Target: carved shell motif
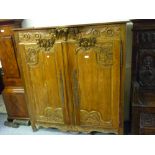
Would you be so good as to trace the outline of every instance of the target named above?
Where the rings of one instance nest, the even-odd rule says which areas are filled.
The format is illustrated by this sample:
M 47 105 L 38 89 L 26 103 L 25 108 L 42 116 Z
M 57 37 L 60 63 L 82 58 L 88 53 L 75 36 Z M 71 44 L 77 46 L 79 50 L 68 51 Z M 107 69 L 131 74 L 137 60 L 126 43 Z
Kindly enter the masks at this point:
M 46 107 L 44 110 L 44 114 L 40 116 L 39 115 L 39 120 L 47 121 L 48 122 L 49 121 L 53 123 L 58 123 L 63 124 L 64 123 L 63 116 L 63 112 L 62 108 L 57 108 L 53 109 L 52 107 Z
M 99 112 L 95 111 L 91 111 L 89 112 L 85 110 L 80 110 L 80 112 L 81 124 L 88 125 L 94 125 L 99 126 L 103 124 L 104 122 L 102 119 L 101 114 Z

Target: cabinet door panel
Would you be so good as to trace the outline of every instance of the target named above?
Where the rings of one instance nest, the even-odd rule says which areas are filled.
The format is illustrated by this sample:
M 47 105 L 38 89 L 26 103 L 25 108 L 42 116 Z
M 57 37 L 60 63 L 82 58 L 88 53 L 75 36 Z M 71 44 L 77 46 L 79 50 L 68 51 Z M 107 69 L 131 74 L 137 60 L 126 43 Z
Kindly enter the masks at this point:
M 69 67 L 68 72 L 71 78 L 71 85 L 75 116 L 75 121 L 77 125 L 90 127 L 93 128 L 118 128 L 119 122 L 119 114 L 120 92 L 120 40 L 110 40 L 108 41 L 104 41 L 98 46 L 87 49 L 82 48 L 77 50 L 77 44 L 73 43 L 69 43 L 68 47 L 68 55 Z
M 1 48 L 0 54 L 2 55 L 1 58 L 4 74 L 5 78 L 19 78 L 19 72 L 15 56 L 13 42 L 11 37 L 9 36 L 7 37 L 1 37 L 0 40 L 0 50 Z
M 26 83 L 25 87 L 26 89 L 29 101 L 28 101 L 30 113 L 34 116 L 32 119 L 39 122 L 58 124 L 63 124 L 68 120 L 64 116 L 65 110 L 64 112 L 65 107 L 64 80 L 63 66 L 61 44 L 55 44 L 51 50 L 50 51 L 46 51 L 42 49 L 37 50 L 38 48 L 33 45 L 29 45 L 21 46 L 20 49 L 20 54 L 22 62 L 22 66 L 24 80 Z

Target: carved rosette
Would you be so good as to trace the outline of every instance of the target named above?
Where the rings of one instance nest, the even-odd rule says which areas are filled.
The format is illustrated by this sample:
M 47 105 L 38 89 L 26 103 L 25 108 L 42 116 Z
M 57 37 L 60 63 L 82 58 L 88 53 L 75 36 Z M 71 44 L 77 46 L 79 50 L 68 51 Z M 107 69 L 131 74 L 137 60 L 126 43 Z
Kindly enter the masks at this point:
M 41 39 L 44 34 L 43 32 L 35 32 L 31 31 L 33 32 L 20 32 L 19 35 L 19 42 L 22 43 L 36 43 L 38 39 Z M 49 35 L 48 37 L 50 37 Z
M 79 34 L 78 32 L 78 37 L 81 38 L 86 37 L 90 38 L 88 37 L 98 37 L 96 38 L 103 40 L 101 39 L 108 38 L 118 38 L 119 40 L 120 36 L 121 28 L 119 25 L 102 25 L 100 26 L 90 26 L 85 28 L 81 28 Z

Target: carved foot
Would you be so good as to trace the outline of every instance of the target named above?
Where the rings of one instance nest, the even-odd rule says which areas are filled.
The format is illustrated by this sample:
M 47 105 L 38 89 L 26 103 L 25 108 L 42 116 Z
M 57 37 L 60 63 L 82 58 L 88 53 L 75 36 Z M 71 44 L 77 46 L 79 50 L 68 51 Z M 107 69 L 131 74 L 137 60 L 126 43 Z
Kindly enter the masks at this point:
M 35 125 L 31 124 L 31 125 L 33 132 L 37 132 L 39 128 L 40 127 L 38 127 Z
M 18 128 L 20 126 L 12 121 L 5 121 L 4 124 L 5 126 L 14 128 Z
M 29 126 L 30 125 L 30 121 L 28 120 L 20 120 L 16 119 L 12 121 L 14 122 L 13 123 L 20 125 Z

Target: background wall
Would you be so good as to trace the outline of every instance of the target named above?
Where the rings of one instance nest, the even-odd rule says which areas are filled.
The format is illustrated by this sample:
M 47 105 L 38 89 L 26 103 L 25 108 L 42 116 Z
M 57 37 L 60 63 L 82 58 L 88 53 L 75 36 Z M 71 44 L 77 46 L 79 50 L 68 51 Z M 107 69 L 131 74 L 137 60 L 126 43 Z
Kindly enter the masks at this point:
M 88 18 L 90 17 L 83 18 L 85 17 L 79 18 L 74 17 L 66 18 L 61 18 L 63 17 L 59 18 L 57 16 L 57 19 L 50 19 L 52 20 L 48 19 L 25 19 L 22 24 L 22 27 L 43 27 L 56 26 L 73 25 L 79 24 L 94 23 L 103 23 L 117 21 L 127 21 L 127 19 L 110 19 L 112 18 L 108 19 L 104 18 L 104 20 L 101 20 L 101 16 L 98 16 L 98 19 L 95 15 L 95 18 L 93 17 Z
M 126 29 L 127 35 L 126 40 L 127 38 L 126 47 L 126 74 L 125 87 L 124 110 L 125 111 L 124 114 L 125 120 L 129 120 L 130 101 L 130 93 L 131 75 L 131 62 L 132 44 L 132 26 L 133 26 L 131 22 L 128 22 L 127 25 Z M 31 27 L 47 27 L 54 26 L 71 25 L 77 24 L 94 23 L 100 23 L 98 22 L 104 23 L 109 22 L 113 22 L 114 20 L 110 20 L 106 19 L 107 20 L 102 21 L 98 19 L 93 20 L 93 21 L 88 18 L 84 20 L 79 20 L 75 18 L 74 20 L 67 19 L 58 20 L 40 19 L 25 19 L 22 24 L 23 29 L 24 28 Z M 122 21 L 120 20 L 115 20 L 116 21 Z

